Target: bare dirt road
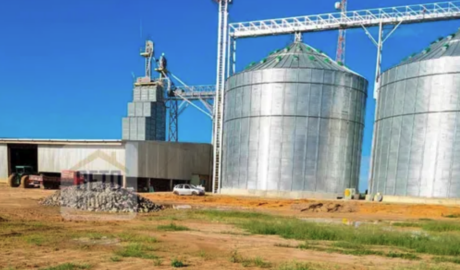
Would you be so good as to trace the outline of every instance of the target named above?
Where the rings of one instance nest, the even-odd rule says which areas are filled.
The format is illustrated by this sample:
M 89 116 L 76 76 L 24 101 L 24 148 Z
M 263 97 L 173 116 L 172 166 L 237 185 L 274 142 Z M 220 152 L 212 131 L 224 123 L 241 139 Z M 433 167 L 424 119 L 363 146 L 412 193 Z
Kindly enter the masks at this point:
M 171 265 L 174 260 L 183 262 L 187 269 L 282 269 L 419 269 L 426 256 L 417 261 L 399 258 L 390 258 L 379 256 L 356 256 L 318 250 L 308 250 L 286 247 L 300 245 L 302 241 L 285 239 L 275 235 L 271 236 L 250 234 L 230 222 L 223 220 L 208 218 L 193 218 L 194 209 L 184 210 L 168 209 L 157 213 L 139 214 L 132 220 L 120 221 L 68 221 L 63 218 L 59 208 L 39 206 L 38 201 L 54 192 L 35 189 L 13 189 L 0 184 L 0 265 L 0 269 L 176 269 Z M 219 196 L 193 197 L 178 197 L 164 193 L 144 194 L 153 201 L 179 205 L 190 205 L 203 208 L 227 208 L 258 211 L 287 216 L 334 218 L 346 218 L 358 220 L 395 219 L 416 219 L 421 217 L 440 218 L 444 215 L 460 213 L 460 207 L 384 205 L 359 202 L 349 202 L 337 212 L 301 212 L 297 206 L 313 202 L 305 200 L 287 200 L 265 199 Z M 295 266 L 295 262 L 309 263 L 309 268 L 302 268 Z M 158 226 L 169 226 L 175 227 L 169 231 Z M 456 269 L 455 264 L 451 264 L 447 269 Z M 323 202 L 327 205 L 334 202 Z

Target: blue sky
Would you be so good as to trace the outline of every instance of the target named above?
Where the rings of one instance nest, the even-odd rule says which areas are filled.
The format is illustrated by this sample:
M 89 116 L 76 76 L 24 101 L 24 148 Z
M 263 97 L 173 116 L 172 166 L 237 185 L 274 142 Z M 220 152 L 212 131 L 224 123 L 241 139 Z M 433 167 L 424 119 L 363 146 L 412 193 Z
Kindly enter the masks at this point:
M 121 139 L 121 118 L 127 114 L 127 103 L 131 100 L 132 72 L 140 76 L 143 71 L 143 60 L 137 55 L 146 37 L 153 39 L 158 53 L 165 51 L 171 71 L 190 85 L 215 83 L 217 26 L 217 6 L 210 0 L 178 0 L 172 1 L 146 0 L 16 0 L 0 1 L 0 137 L 91 139 Z M 235 0 L 229 18 L 233 22 L 332 12 L 335 0 Z M 372 97 L 375 62 L 375 47 L 361 29 L 347 31 L 347 65 L 370 81 L 363 152 L 362 180 L 367 178 L 374 112 L 374 101 Z M 385 44 L 382 68 L 387 69 L 412 53 L 420 51 L 437 38 L 456 31 L 460 24 L 455 21 L 402 26 Z M 293 36 L 277 36 L 238 40 L 237 70 L 242 70 L 249 62 L 261 60 L 272 50 L 284 47 L 293 40 Z M 211 120 L 190 106 L 180 118 L 180 141 L 201 142 L 211 142 Z M 322 50 L 332 56 L 336 55 L 337 31 L 304 34 L 304 42 Z M 353 10 L 434 2 L 421 0 L 349 0 L 348 9 Z M 366 181 L 361 181 L 361 187 L 365 187 Z M 140 35 L 140 20 L 143 26 Z

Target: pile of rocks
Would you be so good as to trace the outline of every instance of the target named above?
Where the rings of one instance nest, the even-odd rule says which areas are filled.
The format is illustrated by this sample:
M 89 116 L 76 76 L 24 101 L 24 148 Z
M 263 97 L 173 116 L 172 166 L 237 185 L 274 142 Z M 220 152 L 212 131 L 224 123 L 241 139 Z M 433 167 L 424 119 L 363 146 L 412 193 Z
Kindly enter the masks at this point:
M 93 182 L 75 186 L 66 187 L 59 190 L 52 195 L 40 201 L 40 204 L 48 206 L 54 206 L 67 207 L 82 210 L 101 212 L 110 212 L 117 213 L 122 212 L 126 213 L 141 212 L 143 213 L 160 211 L 163 207 L 149 200 L 115 184 L 107 184 L 99 182 Z

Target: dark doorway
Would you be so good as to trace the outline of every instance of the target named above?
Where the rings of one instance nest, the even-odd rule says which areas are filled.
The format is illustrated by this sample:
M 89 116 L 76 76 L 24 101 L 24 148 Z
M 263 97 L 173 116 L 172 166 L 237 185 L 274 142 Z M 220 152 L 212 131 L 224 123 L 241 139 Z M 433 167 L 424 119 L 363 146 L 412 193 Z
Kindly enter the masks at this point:
M 12 174 L 15 170 L 15 166 L 31 166 L 36 173 L 38 170 L 38 146 L 33 144 L 8 144 L 8 175 Z
M 145 178 L 127 177 L 127 188 L 131 188 L 138 192 L 171 192 L 174 186 L 180 184 L 186 184 L 190 183 L 190 180 L 175 180 L 165 179 L 149 178 Z

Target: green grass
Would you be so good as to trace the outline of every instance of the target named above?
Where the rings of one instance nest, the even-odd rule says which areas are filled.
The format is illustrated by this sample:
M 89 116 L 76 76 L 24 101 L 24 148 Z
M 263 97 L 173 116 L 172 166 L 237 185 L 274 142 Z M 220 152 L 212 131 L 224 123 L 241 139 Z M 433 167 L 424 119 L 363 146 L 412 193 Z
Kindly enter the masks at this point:
M 327 248 L 322 247 L 310 244 L 311 243 L 306 242 L 305 243 L 298 245 L 297 248 L 304 250 L 313 250 L 322 251 L 326 251 Z
M 119 239 L 124 242 L 139 243 L 155 243 L 159 242 L 157 239 L 157 238 L 145 235 L 142 235 L 130 233 L 121 233 L 117 235 Z
M 0 237 L 2 240 L 0 246 L 10 246 L 20 242 L 25 242 L 29 244 L 40 246 L 52 244 L 62 242 L 63 239 L 69 239 L 68 233 L 63 231 L 60 227 L 48 225 L 46 225 L 40 222 L 29 222 L 9 221 L 6 222 L 0 222 Z
M 398 258 L 410 260 L 419 260 L 421 258 L 411 253 L 403 253 L 391 251 L 388 253 L 381 251 L 375 251 L 364 245 L 354 243 L 342 242 L 336 242 L 331 245 L 334 248 L 322 247 L 314 246 L 307 243 L 299 245 L 298 248 L 303 249 L 309 249 L 328 252 L 345 254 L 347 255 L 362 256 L 373 255 L 386 257 L 393 258 Z
M 421 263 L 421 264 L 413 266 L 406 266 L 395 268 L 395 270 L 452 270 L 453 268 L 443 265 L 436 265 L 438 264 L 433 265 L 425 263 Z
M 256 212 L 242 211 L 235 211 L 207 210 L 194 210 L 174 211 L 165 210 L 160 213 L 156 213 L 156 215 L 147 217 L 146 220 L 151 221 L 156 221 L 165 220 L 174 221 L 189 220 L 193 219 L 198 220 L 205 220 L 221 222 L 229 222 L 231 223 L 244 220 L 252 219 L 265 220 L 269 220 L 274 218 L 275 216 L 268 214 L 260 213 Z
M 334 252 L 341 253 L 343 254 L 357 256 L 367 256 L 372 255 L 381 256 L 385 256 L 385 253 L 384 253 L 380 251 L 376 251 L 368 249 L 358 249 L 344 250 L 340 250 L 332 249 L 329 251 Z
M 404 227 L 421 228 L 426 231 L 431 232 L 449 232 L 460 231 L 460 223 L 451 222 L 443 221 L 424 221 L 426 222 L 421 222 L 417 223 L 413 222 L 401 222 L 392 224 L 395 226 L 402 227 Z
M 364 247 L 363 245 L 354 243 L 346 242 L 336 242 L 331 245 L 338 248 L 349 249 L 363 249 Z
M 187 266 L 182 262 L 182 261 L 177 258 L 174 258 L 171 262 L 171 266 L 174 268 L 182 268 Z
M 460 223 L 447 222 L 443 222 L 439 221 L 435 222 L 434 221 L 432 222 L 428 222 L 423 224 L 422 229 L 427 231 L 434 232 L 445 232 L 460 231 Z
M 175 223 L 171 223 L 168 225 L 163 225 L 157 226 L 157 229 L 163 231 L 186 231 L 190 230 L 189 228 L 184 226 L 178 225 L 175 224 Z
M 210 219 L 224 220 L 227 219 L 252 219 L 265 220 L 269 220 L 274 218 L 274 216 L 272 215 L 261 213 L 254 212 L 234 211 L 229 211 L 209 210 L 199 210 L 201 211 L 197 211 L 193 214 L 205 216 Z
M 273 246 L 287 248 L 296 248 L 298 247 L 287 244 L 281 243 L 277 243 Z
M 40 246 L 46 246 L 55 248 L 62 243 L 72 239 L 71 235 L 64 231 L 59 230 L 53 231 L 47 231 L 49 230 L 42 231 L 39 229 L 26 232 L 14 234 L 12 237 L 6 237 L 5 241 L 6 240 L 13 241 L 13 246 L 15 242 L 20 242 L 18 241 L 24 242 L 31 245 Z
M 443 217 L 450 218 L 460 218 L 460 214 L 452 214 L 448 215 L 446 215 Z
M 75 237 L 83 237 L 88 238 L 92 240 L 100 240 L 106 238 L 112 238 L 112 235 L 102 233 L 98 232 L 80 232 L 75 235 Z
M 150 247 L 139 244 L 131 244 L 115 252 L 116 255 L 123 257 L 129 257 L 147 259 L 158 259 L 158 256 L 155 255 L 151 253 L 152 249 Z
M 247 236 L 251 234 L 248 233 L 243 233 L 228 231 L 221 231 L 220 234 L 235 235 Z
M 48 240 L 42 235 L 27 235 L 22 238 L 27 242 L 27 243 L 39 246 L 41 246 Z
M 261 258 L 259 257 L 255 257 L 257 258 L 249 259 L 243 259 L 241 262 L 242 266 L 245 267 L 250 267 L 267 268 L 271 268 L 272 264 L 269 262 L 265 261 Z
M 158 258 L 154 260 L 154 266 L 161 266 L 163 261 L 159 258 Z
M 421 258 L 414 254 L 410 253 L 402 253 L 390 251 L 390 252 L 385 255 L 386 257 L 393 258 L 399 258 L 409 260 L 420 260 Z
M 231 254 L 230 258 L 230 262 L 235 263 L 240 263 L 244 260 L 243 259 L 239 254 L 237 249 L 236 249 L 232 251 Z
M 230 262 L 235 263 L 239 263 L 244 267 L 250 267 L 267 268 L 271 268 L 273 265 L 269 262 L 264 261 L 263 259 L 259 257 L 253 258 L 246 258 L 242 256 L 239 254 L 237 249 L 236 249 L 232 251 L 230 258 Z
M 340 249 L 332 247 L 325 247 L 313 245 L 306 243 L 304 244 L 300 244 L 297 248 L 301 249 L 305 249 L 318 251 L 332 253 L 337 253 L 356 256 L 376 255 L 381 256 L 382 256 L 386 255 L 382 252 L 378 251 L 374 251 L 370 249 L 367 249 L 363 246 L 356 248 L 347 247 L 346 249 Z
M 118 262 L 122 261 L 121 257 L 117 256 L 113 256 L 109 259 L 113 262 Z
M 78 264 L 70 263 L 66 263 L 57 266 L 45 268 L 42 268 L 42 270 L 74 270 L 87 269 L 91 269 L 91 266 L 86 264 Z
M 415 235 L 405 232 L 385 231 L 378 227 L 361 227 L 357 229 L 343 225 L 331 225 L 311 223 L 306 222 L 295 219 L 281 218 L 282 217 L 268 221 L 262 220 L 250 220 L 239 224 L 240 227 L 253 234 L 272 235 L 278 235 L 286 239 L 307 240 L 347 242 L 348 244 L 371 246 L 380 246 L 404 248 L 409 249 L 416 252 L 437 255 L 460 256 L 460 237 L 453 235 L 438 235 L 434 237 Z
M 319 267 L 314 267 L 310 264 L 304 263 L 295 262 L 291 262 L 289 263 L 285 263 L 281 265 L 276 269 L 279 270 L 311 270 L 324 269 Z
M 27 223 L 16 221 L 9 221 L 7 222 L 0 222 L 0 233 L 6 233 L 11 230 L 13 230 L 17 232 L 28 232 L 36 230 L 45 231 L 57 230 L 55 229 L 58 229 L 54 226 L 47 225 L 40 222 L 27 222 Z
M 187 217 L 187 215 L 177 216 L 175 216 L 179 214 L 174 213 L 176 214 L 174 215 L 164 215 L 148 217 L 147 220 L 151 221 L 168 220 L 172 221 L 185 220 Z
M 449 263 L 460 264 L 460 258 L 456 258 L 442 257 L 434 257 L 432 260 L 438 263 L 446 262 Z
M 416 228 L 420 228 L 422 227 L 422 223 L 408 222 L 397 222 L 393 224 L 393 226 L 400 227 L 405 227 Z

